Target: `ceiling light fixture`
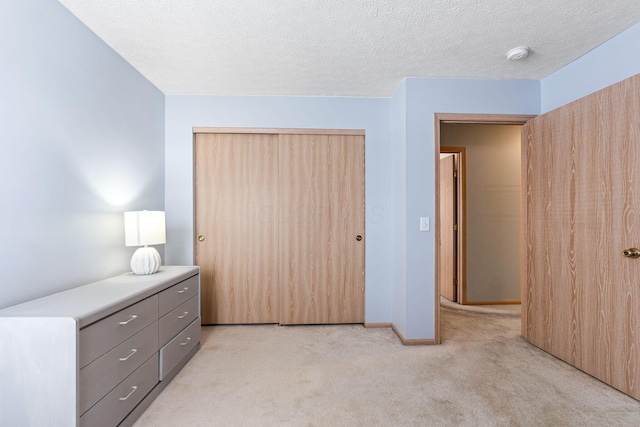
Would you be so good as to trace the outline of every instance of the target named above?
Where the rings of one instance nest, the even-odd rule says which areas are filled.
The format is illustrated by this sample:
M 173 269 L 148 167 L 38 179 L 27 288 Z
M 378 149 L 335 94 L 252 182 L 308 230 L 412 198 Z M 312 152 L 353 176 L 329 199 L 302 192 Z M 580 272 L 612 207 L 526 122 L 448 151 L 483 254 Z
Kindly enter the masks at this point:
M 520 46 L 509 50 L 506 55 L 507 59 L 510 61 L 515 61 L 520 60 L 525 58 L 529 55 L 530 51 L 529 47 L 525 46 Z

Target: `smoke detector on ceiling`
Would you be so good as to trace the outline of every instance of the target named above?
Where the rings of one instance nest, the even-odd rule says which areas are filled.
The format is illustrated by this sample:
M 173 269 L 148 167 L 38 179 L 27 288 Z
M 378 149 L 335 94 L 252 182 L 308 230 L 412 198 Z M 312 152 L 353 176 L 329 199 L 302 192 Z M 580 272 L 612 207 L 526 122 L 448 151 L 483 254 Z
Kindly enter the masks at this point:
M 515 61 L 520 60 L 525 58 L 529 55 L 530 51 L 529 47 L 525 46 L 520 46 L 509 50 L 506 55 L 507 59 L 510 61 Z

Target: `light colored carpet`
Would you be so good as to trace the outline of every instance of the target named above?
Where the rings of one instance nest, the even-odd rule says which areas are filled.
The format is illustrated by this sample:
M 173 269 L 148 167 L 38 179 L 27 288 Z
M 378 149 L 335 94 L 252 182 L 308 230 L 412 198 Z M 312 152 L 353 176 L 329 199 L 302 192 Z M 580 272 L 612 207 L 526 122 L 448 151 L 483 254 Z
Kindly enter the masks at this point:
M 227 426 L 625 426 L 640 425 L 640 403 L 526 343 L 519 335 L 520 318 L 512 313 L 485 313 L 442 307 L 443 344 L 439 346 L 403 346 L 390 329 L 366 329 L 361 326 L 232 326 L 203 328 L 202 348 L 136 423 L 134 427 Z

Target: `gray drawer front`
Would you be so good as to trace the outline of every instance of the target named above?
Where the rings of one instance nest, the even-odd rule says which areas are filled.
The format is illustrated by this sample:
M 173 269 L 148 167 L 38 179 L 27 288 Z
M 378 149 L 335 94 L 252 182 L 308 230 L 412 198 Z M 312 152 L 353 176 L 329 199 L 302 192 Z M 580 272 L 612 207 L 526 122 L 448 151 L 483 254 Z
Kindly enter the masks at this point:
M 79 387 L 80 415 L 85 412 L 111 390 L 129 375 L 158 350 L 158 323 L 155 322 L 80 370 Z
M 198 298 L 196 295 L 164 316 L 159 321 L 159 343 L 161 347 L 163 346 L 172 339 L 189 324 L 198 317 Z
M 198 318 L 160 350 L 160 372 L 159 379 L 163 380 L 198 343 L 200 341 L 201 327 L 199 318 Z
M 88 411 L 80 417 L 80 426 L 93 427 L 112 427 L 118 425 L 123 418 L 150 392 L 158 382 L 158 353 L 155 353 L 153 356 L 96 404 Z
M 199 275 L 196 275 L 169 288 L 159 293 L 159 317 L 163 316 L 189 299 L 194 296 L 197 295 L 199 286 Z
M 148 298 L 109 316 L 81 330 L 79 338 L 79 356 L 81 368 L 85 366 L 149 325 L 158 319 L 158 296 L 154 295 Z

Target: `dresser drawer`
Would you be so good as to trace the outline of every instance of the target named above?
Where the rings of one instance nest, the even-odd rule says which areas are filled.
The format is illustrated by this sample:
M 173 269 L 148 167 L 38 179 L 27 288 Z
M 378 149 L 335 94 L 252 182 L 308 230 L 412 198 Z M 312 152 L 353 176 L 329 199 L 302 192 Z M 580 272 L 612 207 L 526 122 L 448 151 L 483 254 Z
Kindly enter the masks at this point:
M 79 356 L 81 368 L 85 366 L 149 325 L 158 319 L 158 296 L 154 295 L 138 303 L 134 304 L 80 330 L 79 343 Z
M 180 362 L 198 343 L 200 340 L 201 327 L 199 318 L 198 318 L 160 350 L 160 368 L 159 379 L 163 380 Z
M 117 426 L 120 422 L 153 388 L 158 382 L 158 354 L 157 352 L 151 357 L 144 364 L 117 386 L 80 418 L 80 426 L 93 427 L 110 427 Z
M 196 275 L 169 288 L 159 293 L 159 316 L 161 317 L 168 313 L 175 308 L 197 294 L 199 286 L 199 276 Z
M 164 316 L 159 321 L 159 342 L 160 346 L 163 346 L 172 339 L 189 324 L 198 317 L 198 297 L 195 296 L 190 299 L 173 310 Z
M 85 412 L 111 390 L 129 375 L 158 350 L 158 323 L 154 322 L 121 344 L 89 364 L 80 370 L 79 382 L 80 392 L 79 396 L 80 414 Z

